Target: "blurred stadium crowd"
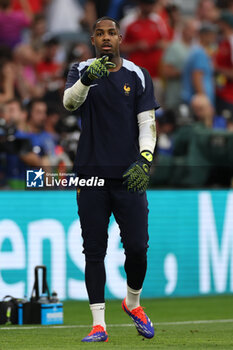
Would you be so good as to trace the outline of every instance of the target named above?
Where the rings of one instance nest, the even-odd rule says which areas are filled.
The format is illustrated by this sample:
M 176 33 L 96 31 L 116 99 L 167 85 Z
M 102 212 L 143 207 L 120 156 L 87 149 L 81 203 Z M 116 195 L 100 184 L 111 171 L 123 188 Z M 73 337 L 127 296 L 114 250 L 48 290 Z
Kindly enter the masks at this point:
M 94 53 L 90 43 L 90 36 L 93 24 L 97 18 L 107 15 L 120 21 L 123 38 L 121 48 L 122 56 L 147 69 L 150 73 L 154 83 L 156 97 L 162 107 L 157 112 L 157 122 L 158 139 L 154 166 L 152 171 L 151 186 L 158 187 L 231 187 L 233 175 L 233 6 L 233 0 L 193 0 L 195 10 L 188 14 L 180 1 L 173 0 L 0 0 L 0 189 L 18 189 L 25 188 L 25 170 L 40 166 L 47 171 L 71 171 L 81 128 L 81 124 L 78 112 L 68 113 L 61 104 L 67 73 L 72 63 L 94 57 Z

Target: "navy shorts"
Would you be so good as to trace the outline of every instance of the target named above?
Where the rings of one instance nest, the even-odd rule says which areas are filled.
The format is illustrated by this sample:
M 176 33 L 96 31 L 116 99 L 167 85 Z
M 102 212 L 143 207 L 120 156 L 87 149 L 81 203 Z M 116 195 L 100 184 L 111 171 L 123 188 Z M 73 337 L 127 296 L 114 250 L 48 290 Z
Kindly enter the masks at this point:
M 104 188 L 79 188 L 77 192 L 78 213 L 80 218 L 82 232 L 84 253 L 87 261 L 102 261 L 106 254 L 108 235 L 108 230 L 109 220 L 112 212 L 119 226 L 121 238 L 126 256 L 139 256 L 146 255 L 148 244 L 148 204 L 146 194 L 132 193 L 128 192 L 121 180 L 106 180 Z

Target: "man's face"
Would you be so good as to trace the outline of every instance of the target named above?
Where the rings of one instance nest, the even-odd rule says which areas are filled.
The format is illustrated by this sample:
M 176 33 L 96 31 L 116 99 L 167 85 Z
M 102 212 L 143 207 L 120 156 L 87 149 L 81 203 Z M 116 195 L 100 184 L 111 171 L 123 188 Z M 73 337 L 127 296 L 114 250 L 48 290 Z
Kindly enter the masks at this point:
M 12 123 L 10 122 L 17 123 L 20 121 L 21 114 L 22 112 L 19 103 L 15 101 L 12 101 L 4 106 L 4 118 L 7 122 Z
M 153 3 L 139 3 L 139 7 L 141 12 L 144 17 L 148 17 L 151 13 L 153 13 L 155 6 L 155 4 Z
M 91 39 L 92 43 L 95 47 L 96 51 L 96 55 L 97 57 L 101 57 L 105 55 L 108 55 L 110 59 L 119 56 L 119 46 L 122 40 L 122 36 L 121 36 L 117 27 L 116 28 L 116 23 L 110 20 L 102 20 L 96 24 L 96 28 Z
M 186 40 L 190 41 L 194 39 L 197 35 L 197 31 L 198 27 L 197 22 L 194 20 L 190 20 L 190 21 L 186 23 L 183 29 L 183 36 Z
M 197 99 L 192 102 L 192 109 L 194 114 L 198 119 L 198 120 L 202 121 L 209 116 L 213 115 L 213 110 L 211 104 L 205 99 Z
M 45 103 L 43 102 L 35 102 L 33 106 L 31 111 L 31 115 L 30 120 L 33 125 L 38 128 L 42 129 L 46 120 L 47 114 L 47 107 Z
M 211 46 L 216 43 L 217 37 L 216 33 L 211 31 L 206 32 L 202 33 L 201 32 L 200 37 L 202 42 L 206 47 Z
M 203 0 L 198 7 L 197 11 L 199 16 L 202 20 L 210 20 L 211 18 L 211 16 L 215 10 L 215 5 L 213 1 L 211 0 Z

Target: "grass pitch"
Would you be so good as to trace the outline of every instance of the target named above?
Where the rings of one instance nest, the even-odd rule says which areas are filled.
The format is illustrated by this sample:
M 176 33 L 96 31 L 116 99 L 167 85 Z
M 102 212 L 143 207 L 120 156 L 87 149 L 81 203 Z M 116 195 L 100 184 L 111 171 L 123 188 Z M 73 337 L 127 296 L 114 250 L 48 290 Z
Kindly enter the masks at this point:
M 137 332 L 130 319 L 121 309 L 121 301 L 106 301 L 106 320 L 108 325 L 109 343 L 81 343 L 81 339 L 88 334 L 91 328 L 91 316 L 87 302 L 68 301 L 64 303 L 64 326 L 0 326 L 0 350 L 62 350 L 89 349 L 126 350 L 130 349 L 181 350 L 215 349 L 224 350 L 233 349 L 233 295 L 228 296 L 207 297 L 197 298 L 159 299 L 146 299 L 142 301 L 142 306 L 146 306 L 146 312 L 154 323 L 155 327 L 155 336 L 152 340 L 147 340 L 137 335 Z

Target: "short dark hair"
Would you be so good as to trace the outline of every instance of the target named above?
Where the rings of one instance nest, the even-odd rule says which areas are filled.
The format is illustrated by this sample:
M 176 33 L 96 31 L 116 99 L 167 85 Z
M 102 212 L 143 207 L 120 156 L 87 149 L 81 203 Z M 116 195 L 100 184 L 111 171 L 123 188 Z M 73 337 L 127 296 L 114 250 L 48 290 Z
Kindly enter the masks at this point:
M 118 21 L 108 16 L 104 16 L 102 17 L 97 19 L 93 26 L 93 32 L 95 31 L 97 23 L 101 22 L 102 21 L 107 20 L 111 21 L 115 23 L 118 30 L 120 30 L 120 25 Z
M 46 101 L 42 98 L 38 97 L 39 98 L 34 98 L 30 100 L 30 101 L 27 105 L 26 107 L 28 112 L 28 119 L 29 121 L 31 117 L 31 113 L 33 108 L 35 104 L 39 103 L 43 103 L 47 105 Z
M 23 109 L 23 105 L 21 100 L 19 98 L 15 97 L 12 98 L 8 100 L 3 104 L 7 105 L 13 103 L 18 103 L 20 107 L 20 109 Z

